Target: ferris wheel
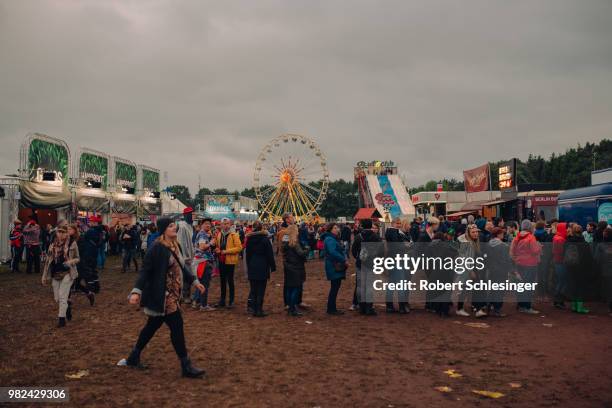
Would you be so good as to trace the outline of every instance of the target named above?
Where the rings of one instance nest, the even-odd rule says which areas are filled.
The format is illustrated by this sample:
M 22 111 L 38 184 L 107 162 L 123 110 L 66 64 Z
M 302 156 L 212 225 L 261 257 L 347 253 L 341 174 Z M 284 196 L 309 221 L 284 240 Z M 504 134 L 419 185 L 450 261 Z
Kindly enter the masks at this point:
M 317 216 L 317 210 L 326 197 L 329 181 L 329 174 L 325 156 L 316 143 L 307 137 L 296 134 L 284 134 L 269 141 L 262 149 L 257 159 L 253 180 L 255 192 L 261 208 L 261 218 L 277 220 L 285 213 L 290 212 L 299 220 L 311 219 Z

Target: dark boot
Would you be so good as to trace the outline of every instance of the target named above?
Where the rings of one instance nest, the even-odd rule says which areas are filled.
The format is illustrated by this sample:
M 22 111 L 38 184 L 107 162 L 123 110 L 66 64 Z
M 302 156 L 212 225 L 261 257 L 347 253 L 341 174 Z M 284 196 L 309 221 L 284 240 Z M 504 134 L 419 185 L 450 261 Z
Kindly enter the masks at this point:
M 140 362 L 140 358 L 141 350 L 134 348 L 131 352 L 127 359 L 125 361 L 125 365 L 129 366 L 130 367 L 143 368 L 142 364 Z
M 359 303 L 359 313 L 362 315 L 366 315 L 368 311 L 367 303 L 363 302 Z
M 395 313 L 397 312 L 395 308 L 394 307 L 393 302 L 386 302 L 386 313 Z
M 297 317 L 304 315 L 296 309 L 298 308 L 294 306 L 293 306 L 289 308 L 288 313 L 290 316 Z
M 401 314 L 405 314 L 409 313 L 410 310 L 409 309 L 406 302 L 401 302 L 399 305 L 399 313 Z
M 368 303 L 366 307 L 366 313 L 364 313 L 368 316 L 376 316 L 377 314 L 377 313 L 374 308 L 372 303 Z
M 68 301 L 68 306 L 66 312 L 66 319 L 69 321 L 73 320 L 72 319 L 72 308 L 71 310 L 72 302 L 70 301 Z
M 95 300 L 95 294 L 92 292 L 88 292 L 87 295 L 86 295 L 89 300 L 91 306 L 94 306 Z
M 190 361 L 189 357 L 184 357 L 179 361 L 181 362 L 182 376 L 189 378 L 198 378 L 204 375 L 205 371 L 201 369 L 194 367 Z
M 66 318 L 62 317 L 61 316 L 58 320 L 58 328 L 61 328 L 66 326 Z

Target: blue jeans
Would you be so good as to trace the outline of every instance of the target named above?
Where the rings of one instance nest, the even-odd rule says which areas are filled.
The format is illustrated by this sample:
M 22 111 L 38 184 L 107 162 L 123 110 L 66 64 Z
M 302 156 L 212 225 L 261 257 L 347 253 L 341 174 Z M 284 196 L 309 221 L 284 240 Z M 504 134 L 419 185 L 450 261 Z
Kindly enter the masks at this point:
M 534 283 L 535 281 L 538 269 L 538 266 L 525 266 L 517 265 L 517 269 L 522 278 L 524 283 Z M 519 308 L 528 309 L 532 308 L 531 302 L 534 291 L 526 291 L 517 294 L 518 306 Z
M 201 281 L 202 284 L 207 290 L 203 293 L 196 289 L 193 295 L 193 300 L 196 304 L 200 304 L 202 306 L 208 306 L 208 294 L 210 290 L 210 287 L 212 275 L 212 267 L 210 263 L 207 263 Z
M 136 270 L 138 270 L 138 267 L 136 253 L 136 249 L 132 249 L 124 248 L 123 253 L 123 271 L 127 271 L 127 270 L 132 262 L 134 263 Z
M 564 298 L 564 294 L 566 293 L 567 285 L 567 277 L 566 268 L 564 264 L 554 263 L 555 271 L 555 302 L 562 303 Z
M 291 311 L 295 311 L 299 301 L 300 287 L 287 287 L 286 289 L 287 293 L 287 297 L 289 309 Z
M 106 256 L 106 245 L 104 244 L 103 246 L 98 249 L 97 264 L 99 268 L 104 268 L 105 264 Z

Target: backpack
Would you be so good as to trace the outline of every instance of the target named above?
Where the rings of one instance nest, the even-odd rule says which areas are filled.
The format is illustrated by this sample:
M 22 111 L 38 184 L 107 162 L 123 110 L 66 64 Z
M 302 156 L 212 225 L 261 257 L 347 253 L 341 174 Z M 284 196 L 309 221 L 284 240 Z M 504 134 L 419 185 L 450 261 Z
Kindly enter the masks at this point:
M 570 266 L 570 267 L 579 265 L 580 262 L 578 249 L 576 245 L 569 245 L 566 249 L 564 255 L 563 262 L 566 266 Z

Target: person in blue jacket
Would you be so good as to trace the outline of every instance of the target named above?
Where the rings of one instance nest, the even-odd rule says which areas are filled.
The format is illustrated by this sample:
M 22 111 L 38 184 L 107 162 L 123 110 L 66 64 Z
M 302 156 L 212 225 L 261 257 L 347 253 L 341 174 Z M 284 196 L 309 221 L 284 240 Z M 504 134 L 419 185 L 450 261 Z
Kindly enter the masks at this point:
M 328 296 L 327 313 L 331 315 L 342 315 L 344 312 L 336 308 L 336 300 L 342 281 L 346 276 L 346 271 L 348 267 L 348 261 L 343 247 L 339 240 L 340 236 L 340 229 L 336 223 L 331 223 L 327 225 L 326 232 L 321 235 L 324 243 L 325 257 L 325 270 L 327 279 L 330 281 L 330 291 Z

